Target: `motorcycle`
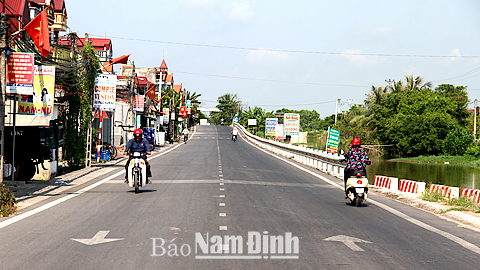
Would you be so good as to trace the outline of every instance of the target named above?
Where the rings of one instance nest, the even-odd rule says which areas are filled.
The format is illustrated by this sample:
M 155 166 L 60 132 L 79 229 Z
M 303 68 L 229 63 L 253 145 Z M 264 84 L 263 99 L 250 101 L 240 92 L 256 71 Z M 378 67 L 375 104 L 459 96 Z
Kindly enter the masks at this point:
M 147 182 L 146 177 L 147 176 L 146 165 L 144 158 L 145 154 L 138 152 L 134 152 L 130 154 L 133 158 L 130 161 L 128 168 L 128 183 L 129 187 L 133 188 L 134 186 L 135 190 L 135 194 L 139 192 L 139 188 L 142 187 L 146 186 Z
M 350 175 L 346 183 L 346 194 L 352 205 L 360 207 L 363 201 L 367 201 L 368 185 L 368 180 L 366 176 L 366 171 L 353 171 Z
M 237 139 L 237 135 L 232 135 L 232 139 L 235 143 Z

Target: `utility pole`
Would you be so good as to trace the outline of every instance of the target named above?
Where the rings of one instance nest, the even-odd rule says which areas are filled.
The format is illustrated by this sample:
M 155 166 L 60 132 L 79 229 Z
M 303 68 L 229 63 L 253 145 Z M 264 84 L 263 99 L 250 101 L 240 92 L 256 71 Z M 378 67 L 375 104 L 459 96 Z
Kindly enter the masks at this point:
M 474 108 L 474 130 L 473 134 L 474 138 L 474 142 L 476 139 L 476 128 L 477 112 L 477 99 L 475 99 Z
M 336 124 L 337 120 L 337 117 L 338 107 L 341 99 L 337 99 L 336 103 L 335 116 L 335 120 L 334 124 Z
M 131 96 L 130 100 L 131 104 L 131 109 L 133 121 L 133 125 L 136 129 L 136 114 L 134 110 L 135 92 L 135 65 L 133 61 L 132 62 L 132 67 L 133 65 L 132 74 L 131 91 Z
M 0 92 L 0 151 L 1 155 L 0 160 L 0 183 L 3 183 L 4 152 L 5 132 L 5 106 L 6 84 L 6 34 L 6 21 L 5 4 L 5 0 L 2 1 L 3 7 L 2 13 L 0 15 L 0 29 L 2 29 L 0 36 L 0 48 L 1 52 L 0 59 L 0 83 L 1 87 Z M 13 174 L 13 167 L 12 169 L 12 176 Z

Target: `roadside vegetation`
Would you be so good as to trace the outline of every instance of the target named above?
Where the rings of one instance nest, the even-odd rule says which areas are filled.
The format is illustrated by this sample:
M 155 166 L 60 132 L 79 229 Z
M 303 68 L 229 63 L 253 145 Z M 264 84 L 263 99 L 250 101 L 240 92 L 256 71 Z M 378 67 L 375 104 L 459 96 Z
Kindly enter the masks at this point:
M 7 217 L 12 214 L 16 213 L 16 206 L 17 202 L 12 192 L 7 188 L 6 188 L 4 184 L 0 184 L 0 218 L 3 217 Z
M 457 199 L 444 199 L 441 193 L 436 193 L 430 192 L 426 189 L 422 194 L 422 199 L 426 201 L 440 203 L 447 205 L 452 207 L 446 209 L 441 212 L 444 213 L 450 211 L 471 211 L 476 213 L 480 213 L 480 205 L 474 202 L 470 201 L 463 197 L 461 197 Z

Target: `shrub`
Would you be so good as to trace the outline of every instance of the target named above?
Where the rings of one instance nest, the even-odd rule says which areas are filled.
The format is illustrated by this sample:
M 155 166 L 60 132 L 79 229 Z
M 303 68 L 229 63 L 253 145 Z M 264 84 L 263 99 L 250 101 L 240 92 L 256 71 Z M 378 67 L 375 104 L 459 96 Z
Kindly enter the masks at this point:
M 473 137 L 466 129 L 462 128 L 456 128 L 449 132 L 444 142 L 444 151 L 449 155 L 456 156 L 460 155 L 464 155 L 467 149 L 473 141 Z
M 2 217 L 6 217 L 16 212 L 16 204 L 17 202 L 13 194 L 9 189 L 5 187 L 3 183 L 1 184 L 0 185 L 0 216 Z
M 479 158 L 480 156 L 480 142 L 476 141 L 476 142 L 470 145 L 467 149 L 465 153 L 465 155 L 474 156 L 472 157 Z

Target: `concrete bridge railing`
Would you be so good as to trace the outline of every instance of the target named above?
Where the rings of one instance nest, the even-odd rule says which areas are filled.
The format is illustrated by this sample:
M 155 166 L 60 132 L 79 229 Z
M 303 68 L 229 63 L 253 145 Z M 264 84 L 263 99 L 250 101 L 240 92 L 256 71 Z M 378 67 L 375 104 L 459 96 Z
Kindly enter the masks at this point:
M 249 132 L 242 126 L 236 123 L 234 124 L 243 136 L 245 138 L 251 142 L 267 150 L 291 159 L 303 164 L 317 169 L 337 177 L 343 179 L 344 174 L 345 162 L 340 162 L 344 157 L 337 154 L 328 153 L 325 151 L 287 144 L 262 138 L 254 135 Z

